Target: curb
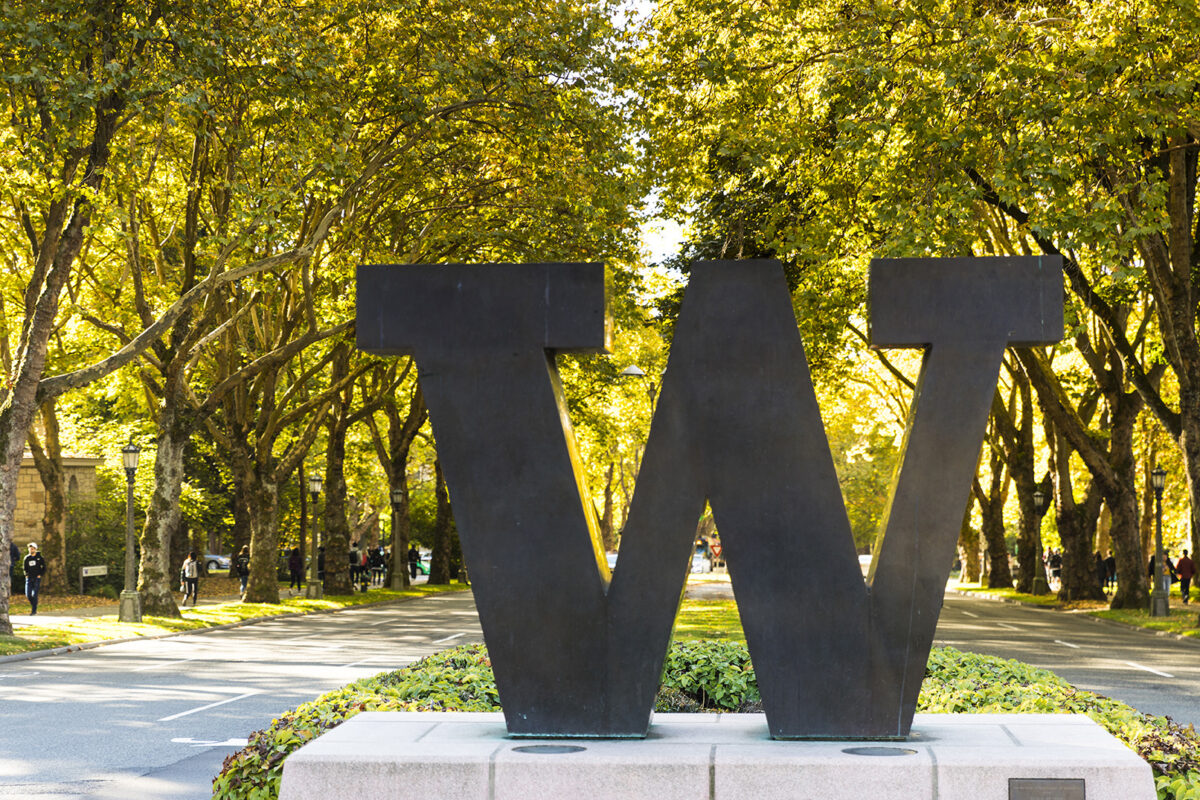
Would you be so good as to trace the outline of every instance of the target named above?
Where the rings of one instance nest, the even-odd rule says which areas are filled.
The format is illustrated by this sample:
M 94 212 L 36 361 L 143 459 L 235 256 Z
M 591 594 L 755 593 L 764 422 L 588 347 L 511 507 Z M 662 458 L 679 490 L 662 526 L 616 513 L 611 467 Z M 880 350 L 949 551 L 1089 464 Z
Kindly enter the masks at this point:
M 1123 629 L 1140 631 L 1146 634 L 1189 643 L 1200 647 L 1200 637 L 1184 636 L 1170 631 L 1156 630 L 1111 619 L 1095 616 L 1088 612 L 1079 613 L 1078 617 L 1095 623 L 1118 627 Z M 948 593 L 964 597 L 976 597 L 996 602 L 1000 602 L 1055 613 L 1070 613 L 1060 609 L 1013 599 L 986 592 L 966 592 L 956 589 L 946 589 Z M 1200 605 L 1197 610 L 1200 614 Z
M 361 608 L 394 604 L 420 599 L 434 595 L 395 598 L 335 609 L 320 609 L 249 618 L 244 620 L 194 629 L 81 643 L 43 650 L 36 650 L 4 656 L 0 656 L 0 664 L 23 661 L 59 655 L 111 645 L 200 634 L 250 625 L 266 621 L 324 614 L 332 614 Z M 436 594 L 449 594 L 449 592 L 442 592 Z

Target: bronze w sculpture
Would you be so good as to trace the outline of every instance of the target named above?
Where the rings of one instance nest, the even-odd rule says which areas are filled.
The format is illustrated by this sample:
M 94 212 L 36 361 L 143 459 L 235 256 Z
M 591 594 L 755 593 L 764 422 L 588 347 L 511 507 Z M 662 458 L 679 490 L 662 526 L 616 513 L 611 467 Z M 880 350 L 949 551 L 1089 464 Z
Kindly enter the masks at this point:
M 376 354 L 412 354 L 417 362 L 509 733 L 529 737 L 645 737 L 690 559 L 695 525 L 708 500 L 718 525 L 771 736 L 780 739 L 896 739 L 909 733 L 1005 347 L 1051 344 L 1062 336 L 1062 283 L 1060 258 L 875 259 L 868 278 L 872 346 L 925 349 L 899 468 L 868 577 L 862 577 L 782 268 L 773 260 L 699 262 L 691 271 L 616 566 L 609 574 L 581 472 L 554 360 L 555 352 L 606 350 L 608 333 L 602 264 L 372 265 L 358 269 L 358 347 Z

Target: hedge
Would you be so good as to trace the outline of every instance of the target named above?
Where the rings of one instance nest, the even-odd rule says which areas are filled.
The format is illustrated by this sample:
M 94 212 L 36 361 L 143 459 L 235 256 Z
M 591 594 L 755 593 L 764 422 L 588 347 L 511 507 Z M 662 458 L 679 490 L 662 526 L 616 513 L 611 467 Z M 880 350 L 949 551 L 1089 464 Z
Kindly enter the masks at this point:
M 1200 800 L 1200 735 L 1165 718 L 1143 714 L 1127 705 L 1093 693 L 1076 689 L 1050 672 L 1015 661 L 961 652 L 950 648 L 935 648 L 931 653 L 917 711 L 928 713 L 1085 713 L 1135 750 L 1154 770 L 1159 800 Z M 252 734 L 245 748 L 229 756 L 214 783 L 214 800 L 275 800 L 278 796 L 284 760 L 293 750 L 362 711 L 500 711 L 490 662 L 483 645 L 469 645 L 445 651 L 399 670 L 356 681 L 282 715 L 267 728 Z M 744 643 L 712 640 L 673 643 L 666 660 L 663 682 L 656 700 L 656 710 L 697 712 L 762 710 L 756 680 Z

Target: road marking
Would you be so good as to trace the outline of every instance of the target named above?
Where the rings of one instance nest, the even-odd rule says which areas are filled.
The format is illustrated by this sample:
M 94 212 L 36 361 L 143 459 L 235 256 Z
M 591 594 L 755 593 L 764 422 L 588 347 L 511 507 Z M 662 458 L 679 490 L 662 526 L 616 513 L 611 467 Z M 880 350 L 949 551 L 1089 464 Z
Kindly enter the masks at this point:
M 249 697 L 261 693 L 256 690 L 234 697 L 212 703 L 196 708 L 158 719 L 159 722 L 171 721 L 186 716 Z
M 167 662 L 163 662 L 133 669 L 134 672 L 143 671 L 148 671 L 175 665 L 189 662 L 197 659 L 200 656 L 194 656 L 196 657 Z
M 340 668 L 348 668 L 358 666 L 376 660 L 380 658 L 387 658 L 382 656 L 380 657 L 371 657 L 367 658 L 354 662 L 342 665 Z
M 31 671 L 33 670 L 24 672 L 7 674 L 7 675 L 0 674 L 0 680 L 10 678 L 24 678 L 40 674 L 40 671 Z
M 448 642 L 461 637 L 465 635 L 464 633 L 458 633 L 453 635 L 445 637 L 441 639 L 435 640 L 430 643 L 435 644 L 439 644 Z
M 376 626 L 389 623 L 395 621 L 391 618 L 387 618 L 374 622 L 368 623 L 368 626 Z
M 1174 675 L 1150 668 L 1131 661 L 1123 662 L 1135 668 L 1166 678 L 1174 678 Z
M 1002 622 L 999 623 L 998 622 L 996 626 L 1015 631 L 1019 631 L 1022 629 Z
M 171 739 L 171 743 L 177 743 L 188 744 L 195 747 L 229 746 L 244 747 L 248 744 L 247 738 L 231 738 L 223 741 L 209 740 L 197 740 L 190 737 L 184 738 L 175 738 Z
M 1055 643 L 1071 648 L 1076 649 L 1080 649 L 1080 646 L 1075 644 L 1060 640 L 1054 640 Z
M 963 610 L 962 609 L 961 613 L 967 616 L 974 618 L 978 618 L 979 616 L 978 614 L 971 612 Z

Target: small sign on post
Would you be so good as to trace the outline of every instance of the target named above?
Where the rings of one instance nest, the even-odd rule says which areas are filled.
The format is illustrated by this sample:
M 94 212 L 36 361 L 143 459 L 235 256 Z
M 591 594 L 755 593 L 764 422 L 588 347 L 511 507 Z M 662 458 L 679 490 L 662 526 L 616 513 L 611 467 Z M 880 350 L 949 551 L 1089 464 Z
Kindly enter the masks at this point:
M 94 576 L 103 576 L 108 574 L 108 565 L 93 565 L 91 566 L 82 566 L 80 569 L 80 594 L 84 594 L 84 578 Z
M 711 557 L 712 570 L 715 572 L 724 568 L 724 561 L 722 557 L 723 549 L 722 544 L 718 542 L 712 542 L 709 546 Z

